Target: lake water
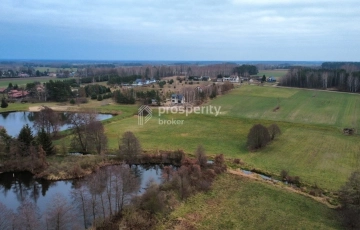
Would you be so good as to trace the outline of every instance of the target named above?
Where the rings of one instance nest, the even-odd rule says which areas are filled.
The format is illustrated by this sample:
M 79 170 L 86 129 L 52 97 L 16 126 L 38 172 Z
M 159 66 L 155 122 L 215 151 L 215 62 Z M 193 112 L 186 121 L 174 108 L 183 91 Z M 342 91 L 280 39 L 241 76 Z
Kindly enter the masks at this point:
M 106 198 L 106 192 L 104 189 L 108 183 L 112 183 L 116 174 L 122 171 L 116 171 L 122 167 L 127 167 L 131 175 L 134 175 L 140 185 L 133 191 L 131 196 L 138 195 L 142 193 L 146 187 L 148 182 L 152 180 L 157 183 L 161 183 L 161 179 L 162 167 L 158 166 L 145 167 L 145 166 L 133 166 L 130 168 L 126 165 L 115 165 L 113 166 L 108 166 L 101 169 L 98 172 L 81 179 L 68 180 L 64 181 L 50 181 L 38 179 L 35 179 L 32 174 L 26 172 L 6 173 L 0 174 L 0 202 L 4 204 L 7 208 L 16 212 L 22 201 L 27 200 L 35 203 L 39 210 L 40 215 L 43 215 L 49 206 L 53 204 L 54 198 L 59 194 L 63 195 L 67 199 L 69 204 L 74 206 L 74 198 L 72 193 L 82 187 L 88 188 L 88 199 L 91 200 L 92 191 L 96 191 L 98 202 L 100 193 Z M 79 226 L 83 226 L 81 211 L 76 210 L 77 217 L 76 221 Z M 96 175 L 102 172 L 106 176 L 96 180 Z M 91 218 L 89 217 L 88 226 L 91 224 Z M 99 192 L 96 190 L 102 187 L 104 188 Z
M 0 126 L 2 126 L 6 129 L 8 134 L 14 137 L 18 135 L 22 127 L 26 124 L 27 124 L 32 128 L 33 128 L 34 120 L 34 114 L 37 112 L 8 112 L 4 113 L 0 113 Z M 114 116 L 110 114 L 98 114 L 98 119 L 101 120 L 109 119 L 110 118 Z M 65 124 L 59 129 L 61 130 L 65 130 L 69 128 L 69 125 Z

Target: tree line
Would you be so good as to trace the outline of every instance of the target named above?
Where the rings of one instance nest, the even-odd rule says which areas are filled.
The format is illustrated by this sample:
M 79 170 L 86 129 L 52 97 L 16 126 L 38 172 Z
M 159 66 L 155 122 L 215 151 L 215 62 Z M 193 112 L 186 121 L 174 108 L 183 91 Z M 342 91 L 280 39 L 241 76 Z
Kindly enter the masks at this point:
M 340 91 L 351 92 L 355 93 L 360 91 L 360 71 L 351 71 L 343 69 L 315 69 L 304 67 L 295 67 L 290 69 L 284 77 L 280 79 L 279 85 L 284 86 L 306 88 L 323 89 L 334 88 Z

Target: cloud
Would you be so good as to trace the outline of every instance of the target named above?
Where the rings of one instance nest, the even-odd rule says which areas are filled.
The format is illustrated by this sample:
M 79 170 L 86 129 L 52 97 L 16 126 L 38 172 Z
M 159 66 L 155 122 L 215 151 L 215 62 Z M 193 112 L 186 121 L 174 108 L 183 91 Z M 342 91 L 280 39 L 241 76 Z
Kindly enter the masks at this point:
M 360 36 L 360 17 L 358 13 L 360 9 L 356 1 L 344 1 L 276 0 L 272 1 L 258 0 L 229 0 L 225 1 L 205 0 L 190 1 L 160 0 L 142 0 L 137 1 L 127 0 L 119 1 L 103 0 L 53 1 L 41 0 L 26 1 L 22 0 L 3 0 L 0 10 L 1 40 L 5 41 L 13 36 L 22 36 L 52 40 L 59 45 L 63 39 L 78 46 L 83 42 L 102 44 L 106 46 L 133 48 L 140 47 L 163 57 L 170 57 L 166 50 L 177 51 L 184 54 L 184 60 L 194 56 L 206 58 L 218 53 L 220 59 L 236 59 L 236 53 L 246 53 L 255 57 L 259 56 L 261 50 L 272 50 L 273 56 L 278 59 L 281 55 L 288 56 L 287 52 L 281 50 L 281 47 L 301 48 L 311 53 L 322 52 L 319 47 L 339 50 L 351 46 L 358 50 L 359 43 L 355 38 Z M 303 58 L 311 59 L 311 55 L 307 56 L 303 50 Z M 27 28 L 31 28 L 36 34 L 29 32 Z M 339 44 L 343 42 L 348 44 Z

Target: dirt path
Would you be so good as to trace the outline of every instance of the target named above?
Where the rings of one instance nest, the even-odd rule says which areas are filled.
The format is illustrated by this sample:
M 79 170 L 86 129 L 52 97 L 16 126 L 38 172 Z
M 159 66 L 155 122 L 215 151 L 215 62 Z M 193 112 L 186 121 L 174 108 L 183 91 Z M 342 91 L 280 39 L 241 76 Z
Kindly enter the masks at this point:
M 326 205 L 328 207 L 334 209 L 339 207 L 340 206 L 336 206 L 329 203 L 328 200 L 331 197 L 324 196 L 320 197 L 316 197 L 311 195 L 307 193 L 291 187 L 284 184 L 279 183 L 272 181 L 265 180 L 255 173 L 250 174 L 246 174 L 239 169 L 235 170 L 231 169 L 228 169 L 227 172 L 228 173 L 239 176 L 248 178 L 254 180 L 273 185 L 273 186 L 295 193 L 308 197 L 316 201 Z
M 79 111 L 80 109 L 80 108 L 72 106 L 46 106 L 55 111 L 67 112 L 65 111 Z M 38 106 L 30 106 L 29 109 L 30 112 L 38 112 L 46 107 L 43 106 L 41 105 Z

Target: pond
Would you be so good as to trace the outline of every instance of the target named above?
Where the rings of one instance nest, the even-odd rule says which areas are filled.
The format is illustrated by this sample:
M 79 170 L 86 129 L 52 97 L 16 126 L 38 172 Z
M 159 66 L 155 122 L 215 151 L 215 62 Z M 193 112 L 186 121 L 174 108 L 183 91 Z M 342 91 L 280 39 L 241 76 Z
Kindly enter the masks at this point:
M 57 196 L 60 194 L 67 199 L 68 203 L 74 210 L 74 216 L 77 216 L 75 222 L 84 229 L 84 218 L 86 222 L 87 227 L 91 225 L 92 219 L 90 214 L 85 218 L 81 215 L 81 210 L 75 208 L 76 199 L 74 195 L 77 191 L 85 191 L 88 200 L 87 207 L 90 211 L 91 201 L 95 199 L 97 203 L 101 201 L 110 194 L 115 194 L 116 190 L 114 181 L 119 178 L 119 174 L 123 173 L 126 178 L 121 177 L 123 181 L 127 178 L 131 178 L 135 181 L 130 190 L 127 190 L 129 197 L 143 193 L 148 183 L 151 179 L 156 183 L 161 183 L 161 177 L 162 167 L 158 165 L 149 167 L 141 166 L 132 166 L 130 169 L 128 165 L 115 165 L 102 168 L 98 172 L 81 179 L 68 180 L 64 181 L 50 181 L 39 179 L 35 179 L 32 174 L 26 172 L 6 173 L 0 174 L 0 202 L 4 204 L 6 208 L 15 212 L 24 200 L 30 201 L 36 205 L 42 219 L 44 214 Z M 109 200 L 107 207 L 111 203 L 116 203 L 115 196 Z M 97 204 L 96 210 L 102 215 L 100 204 Z M 124 183 L 119 187 L 124 188 Z M 108 192 L 109 187 L 113 191 Z
M 32 128 L 33 128 L 34 122 L 34 118 L 36 114 L 36 112 L 6 112 L 4 113 L 0 113 L 0 126 L 2 126 L 6 129 L 8 134 L 14 137 L 18 135 L 22 127 L 26 124 L 27 124 Z M 105 120 L 113 117 L 113 115 L 109 114 L 98 114 L 98 119 L 101 120 Z M 61 126 L 60 130 L 65 130 L 69 128 L 69 125 L 65 124 Z M 65 113 L 59 113 L 62 114 L 67 114 Z

